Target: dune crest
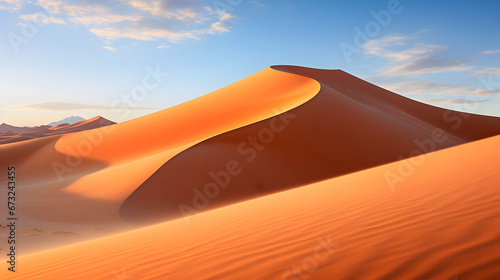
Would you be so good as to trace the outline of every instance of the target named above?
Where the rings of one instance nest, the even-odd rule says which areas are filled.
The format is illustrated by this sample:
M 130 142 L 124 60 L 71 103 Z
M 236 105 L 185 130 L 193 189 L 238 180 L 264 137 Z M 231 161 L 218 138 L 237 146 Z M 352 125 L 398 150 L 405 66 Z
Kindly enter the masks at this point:
M 321 91 L 311 99 L 298 107 L 274 117 L 212 137 L 184 151 L 168 161 L 129 196 L 120 209 L 121 216 L 129 222 L 150 223 L 187 216 L 226 205 L 342 175 L 425 153 L 500 134 L 500 118 L 461 113 L 427 105 L 401 96 L 376 86 L 339 70 L 323 70 L 290 66 L 274 66 L 275 71 L 291 73 L 317 80 L 321 85 Z

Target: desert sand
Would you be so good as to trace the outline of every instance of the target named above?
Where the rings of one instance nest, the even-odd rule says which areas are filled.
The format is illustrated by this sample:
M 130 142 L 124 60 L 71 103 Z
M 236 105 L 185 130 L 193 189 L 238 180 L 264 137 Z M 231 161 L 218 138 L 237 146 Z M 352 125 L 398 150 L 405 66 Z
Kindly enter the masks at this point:
M 67 133 L 14 143 L 0 145 L 1 167 L 16 165 L 19 190 L 20 259 L 15 279 L 114 279 L 216 279 L 444 279 L 494 279 L 500 277 L 499 260 L 499 200 L 496 147 L 500 142 L 500 118 L 461 113 L 430 106 L 398 95 L 338 70 L 323 70 L 289 66 L 273 66 L 226 87 L 191 101 L 134 120 L 95 129 L 85 125 L 98 119 L 84 121 L 76 127 L 86 128 L 77 132 L 70 126 L 59 126 L 48 130 L 66 129 Z M 6 185 L 6 174 L 1 174 L 0 184 Z M 8 248 L 1 242 L 2 253 Z
M 374 168 L 210 211 L 191 217 L 188 224 L 182 219 L 172 221 L 108 237 L 21 257 L 21 276 L 11 279 L 28 279 L 35 276 L 39 279 L 113 279 L 114 274 L 127 278 L 122 279 L 307 279 L 382 279 L 496 279 L 500 277 L 499 259 L 500 211 L 500 174 L 496 171 L 500 161 L 497 147 L 500 143 L 500 137 L 495 137 Z M 388 172 L 398 174 L 401 165 L 415 161 L 421 164 L 392 192 L 384 176 Z

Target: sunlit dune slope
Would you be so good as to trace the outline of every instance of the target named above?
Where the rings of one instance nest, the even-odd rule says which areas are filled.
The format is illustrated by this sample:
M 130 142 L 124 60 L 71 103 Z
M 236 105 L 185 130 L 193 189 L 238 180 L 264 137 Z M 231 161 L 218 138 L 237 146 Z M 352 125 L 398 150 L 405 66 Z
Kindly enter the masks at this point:
M 111 163 L 115 163 L 141 157 L 150 156 L 168 149 L 180 147 L 192 143 L 196 143 L 221 133 L 271 117 L 298 106 L 313 97 L 319 90 L 319 83 L 312 79 L 294 74 L 289 74 L 268 68 L 228 86 L 185 103 L 136 119 L 113 126 L 111 132 L 106 133 L 101 142 L 90 151 L 86 157 Z M 73 134 L 62 137 L 55 147 L 59 152 L 64 152 L 64 146 L 71 145 L 86 140 L 85 135 L 81 134 Z
M 231 85 L 186 103 L 126 122 L 101 128 L 9 144 L 0 145 L 0 167 L 5 168 L 10 165 L 16 165 L 18 185 L 24 189 L 22 200 L 24 207 L 19 207 L 19 215 L 24 217 L 25 225 L 32 227 L 41 221 L 66 224 L 102 224 L 123 223 L 122 219 L 119 215 L 119 208 L 125 199 L 163 164 L 173 156 L 190 146 L 218 134 L 268 118 L 300 105 L 318 93 L 320 87 L 317 81 L 303 76 L 281 72 L 268 68 Z M 98 122 L 98 118 L 48 131 L 56 132 L 60 129 L 68 130 L 72 128 Z M 6 185 L 6 174 L 1 173 L 0 184 Z
M 131 222 L 145 223 L 177 218 L 267 194 L 307 184 L 440 149 L 495 135 L 500 134 L 500 118 L 466 114 L 430 106 L 395 94 L 339 70 L 323 70 L 289 66 L 276 66 L 275 69 L 313 78 L 321 84 L 321 91 L 306 103 L 280 115 L 208 139 L 184 151 L 168 161 L 135 191 L 124 203 L 120 210 L 122 217 Z
M 109 279 L 117 275 L 134 279 L 358 279 L 366 280 L 373 279 L 500 279 L 500 227 L 500 174 L 498 170 L 500 163 L 500 137 L 494 137 L 355 173 L 192 216 L 189 220 L 180 219 L 105 238 L 21 257 L 19 272 L 8 279 Z M 386 179 L 389 174 L 400 177 L 399 183 L 391 188 Z

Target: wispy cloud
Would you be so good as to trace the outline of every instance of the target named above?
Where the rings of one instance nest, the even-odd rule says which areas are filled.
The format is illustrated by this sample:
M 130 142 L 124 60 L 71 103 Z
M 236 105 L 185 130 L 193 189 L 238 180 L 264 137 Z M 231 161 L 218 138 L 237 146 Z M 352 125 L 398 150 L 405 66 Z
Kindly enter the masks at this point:
M 367 42 L 363 47 L 364 54 L 378 56 L 387 59 L 389 64 L 383 71 L 382 75 L 395 76 L 402 76 L 428 74 L 447 72 L 453 72 L 472 71 L 475 67 L 465 64 L 473 59 L 467 58 L 456 58 L 454 59 L 446 57 L 445 54 L 449 48 L 445 46 L 423 43 L 416 43 L 410 46 L 408 41 L 415 38 L 418 33 L 402 36 L 386 36 L 379 39 L 374 39 Z
M 52 111 L 80 110 L 110 110 L 121 109 L 116 107 L 110 107 L 98 105 L 91 105 L 74 103 L 56 102 L 43 102 L 45 103 L 40 103 L 24 105 L 15 107 L 0 107 L 6 109 L 32 109 Z M 154 110 L 158 108 L 138 107 L 128 107 L 125 109 L 134 110 Z
M 376 56 L 386 61 L 380 69 L 380 74 L 369 79 L 385 88 L 397 93 L 416 96 L 419 100 L 447 105 L 462 105 L 467 103 L 492 102 L 492 97 L 500 94 L 500 90 L 493 78 L 500 77 L 500 68 L 480 68 L 471 64 L 474 58 L 451 58 L 446 55 L 449 49 L 447 46 L 415 41 L 424 30 L 416 33 L 405 35 L 394 35 L 368 41 L 363 47 L 363 53 L 367 56 Z M 433 81 L 432 78 L 440 73 L 467 72 L 462 74 L 465 79 L 469 76 L 478 78 L 476 87 L 465 84 L 453 84 Z M 491 54 L 499 52 L 497 50 L 480 52 L 486 54 Z M 426 74 L 425 79 L 419 77 Z M 421 100 L 429 97 L 433 98 Z
M 437 98 L 433 98 L 431 99 L 426 99 L 422 100 L 422 102 L 431 103 L 437 103 L 447 105 L 462 105 L 466 104 L 485 103 L 498 103 L 498 102 L 490 100 L 489 98 L 477 99 L 471 99 L 459 98 L 453 99 Z
M 21 9 L 25 1 L 26 0 L 0 0 L 0 10 L 17 11 Z
M 487 55 L 496 54 L 500 54 L 500 49 L 498 50 L 486 50 L 479 53 Z
M 269 7 L 269 5 L 263 3 L 260 1 L 254 0 L 249 2 L 252 3 L 259 7 Z
M 55 17 L 47 16 L 41 13 L 34 13 L 36 14 L 32 14 L 20 15 L 19 17 L 24 20 L 42 23 L 44 24 L 48 24 L 52 23 L 65 25 L 66 23 L 63 19 Z
M 394 92 L 407 94 L 412 95 L 421 95 L 425 94 L 440 95 L 465 96 L 486 96 L 500 93 L 500 89 L 488 89 L 480 87 L 474 87 L 463 85 L 455 85 L 444 83 L 440 83 L 432 81 L 424 80 L 413 81 L 396 83 L 386 83 L 382 86 Z
M 116 52 L 117 50 L 117 49 L 111 46 L 103 46 L 103 48 L 108 50 L 111 51 Z
M 483 68 L 485 69 L 478 70 L 471 74 L 470 75 L 470 76 L 475 77 L 496 77 L 500 78 L 500 68 Z
M 152 1 L 140 0 L 94 1 L 77 0 L 73 1 L 65 0 L 36 0 L 32 1 L 0 0 L 0 9 L 6 9 L 13 12 L 20 10 L 27 3 L 38 5 L 50 12 L 50 17 L 38 14 L 20 15 L 22 19 L 47 23 L 63 24 L 70 23 L 77 26 L 82 26 L 95 35 L 107 40 L 126 39 L 131 39 L 144 41 L 155 40 L 170 42 L 178 42 L 185 39 L 201 39 L 208 34 L 219 34 L 229 32 L 231 28 L 229 22 L 235 18 L 233 14 L 220 10 L 215 10 L 211 7 L 206 6 L 199 0 L 156 0 Z

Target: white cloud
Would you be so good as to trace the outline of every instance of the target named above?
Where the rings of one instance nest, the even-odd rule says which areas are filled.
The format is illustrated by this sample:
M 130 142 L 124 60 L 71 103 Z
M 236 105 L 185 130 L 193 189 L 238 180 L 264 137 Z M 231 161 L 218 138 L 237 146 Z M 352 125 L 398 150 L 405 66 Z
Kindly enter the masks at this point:
M 475 73 L 470 74 L 470 76 L 477 77 L 499 77 L 500 79 L 500 68 L 486 68 L 473 72 Z
M 470 64 L 471 58 L 450 58 L 445 55 L 449 48 L 445 46 L 426 43 L 414 43 L 414 41 L 422 31 L 411 35 L 388 36 L 368 41 L 363 47 L 363 54 L 370 56 L 376 56 L 385 60 L 386 64 L 380 69 L 381 74 L 368 79 L 387 89 L 400 94 L 413 95 L 420 97 L 435 96 L 423 102 L 433 102 L 448 105 L 461 105 L 472 102 L 484 102 L 491 100 L 492 95 L 500 94 L 499 82 L 493 81 L 493 77 L 500 77 L 500 68 L 490 68 L 480 69 Z M 473 72 L 463 75 L 478 77 L 477 86 L 471 85 L 442 83 L 429 80 L 413 80 L 420 75 L 427 74 L 445 73 L 446 72 Z M 482 53 L 492 54 L 500 51 L 486 51 Z
M 472 71 L 475 67 L 465 64 L 472 59 L 452 59 L 444 57 L 443 54 L 448 50 L 448 46 L 444 46 L 422 43 L 416 43 L 408 48 L 408 40 L 415 38 L 415 34 L 403 36 L 386 36 L 381 38 L 368 41 L 363 47 L 364 54 L 378 56 L 388 60 L 389 66 L 385 68 L 382 75 L 395 76 L 402 76 L 428 74 L 446 72 L 453 72 Z
M 104 49 L 115 52 L 117 51 L 117 49 L 111 46 L 103 46 Z
M 211 34 L 228 32 L 229 30 L 229 25 L 223 22 L 215 22 L 217 23 L 213 23 L 209 29 L 206 31 Z
M 22 19 L 29 21 L 37 22 L 41 23 L 46 24 L 52 23 L 65 25 L 66 23 L 63 19 L 54 17 L 48 16 L 44 13 L 36 13 L 34 14 L 20 15 L 19 17 Z
M 263 3 L 262 3 L 259 1 L 253 0 L 255 1 L 250 1 L 250 3 L 252 3 L 256 5 L 257 6 L 262 8 L 263 7 L 269 7 L 269 6 Z M 296 5 L 292 3 L 291 3 L 288 5 Z
M 191 32 L 178 32 L 160 28 L 151 27 L 135 26 L 130 27 L 119 28 L 115 27 L 108 27 L 101 29 L 90 29 L 90 31 L 96 35 L 111 40 L 123 38 L 140 40 L 145 41 L 166 38 L 171 42 L 177 42 L 183 39 L 189 38 L 196 39 L 198 38 Z
M 435 98 L 421 100 L 422 102 L 429 103 L 437 103 L 447 105 L 463 105 L 467 104 L 488 103 L 498 103 L 498 101 L 492 100 L 486 97 L 487 98 L 476 98 L 472 99 L 460 98 L 453 99 Z M 456 108 L 459 109 L 460 111 L 460 108 Z
M 23 0 L 0 0 L 0 10 L 16 11 L 21 9 L 25 1 Z
M 419 80 L 417 81 L 404 82 L 396 83 L 392 83 L 382 84 L 382 87 L 397 93 L 402 93 L 412 95 L 420 95 L 424 94 L 441 95 L 464 96 L 485 96 L 500 93 L 500 89 L 487 89 L 482 86 L 474 87 L 462 85 L 455 85 L 444 83 L 438 83 L 433 81 L 423 80 Z
M 177 42 L 187 39 L 194 39 L 198 40 L 209 34 L 219 34 L 229 32 L 230 28 L 229 21 L 233 20 L 235 16 L 225 11 L 204 7 L 201 0 L 156 0 L 150 1 L 142 0 L 95 1 L 77 0 L 34 0 L 30 2 L 45 9 L 47 13 L 37 13 L 45 16 L 27 15 L 20 15 L 23 20 L 35 20 L 40 22 L 62 24 L 71 23 L 77 26 L 82 26 L 95 35 L 109 40 L 124 39 L 131 39 L 143 41 L 154 40 L 166 42 Z M 10 0 L 0 0 L 0 5 L 11 4 L 11 10 L 22 8 L 22 1 Z
M 140 16 L 135 16 L 117 15 L 109 14 L 107 15 L 100 15 L 80 16 L 74 17 L 70 20 L 74 23 L 79 23 L 85 25 L 83 26 L 100 25 L 112 23 L 116 23 L 126 21 L 138 21 L 142 19 Z
M 500 52 L 500 50 L 485 50 L 487 51 L 482 51 L 481 54 L 491 55 L 492 54 L 499 54 Z

